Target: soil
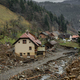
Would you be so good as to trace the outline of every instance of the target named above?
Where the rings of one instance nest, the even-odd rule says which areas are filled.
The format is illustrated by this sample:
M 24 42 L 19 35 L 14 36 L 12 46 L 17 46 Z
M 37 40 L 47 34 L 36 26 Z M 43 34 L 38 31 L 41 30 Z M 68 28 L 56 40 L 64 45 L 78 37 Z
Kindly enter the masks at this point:
M 66 56 L 65 53 L 70 53 L 71 52 L 76 53 L 76 50 L 72 49 L 62 48 L 64 47 L 60 48 L 62 47 L 56 49 L 56 51 L 54 52 L 47 50 L 46 52 L 46 56 L 42 58 L 42 56 L 40 57 L 36 60 L 29 60 L 29 62 L 26 58 L 27 63 L 22 63 L 26 60 L 18 57 L 15 57 L 11 52 L 10 54 L 12 55 L 8 56 L 7 55 L 8 52 L 5 51 L 7 51 L 11 48 L 4 49 L 7 47 L 4 45 L 0 45 L 2 46 L 1 49 L 0 54 L 1 52 L 0 57 L 1 55 L 0 60 L 2 60 L 0 63 L 0 72 L 1 70 L 0 74 L 1 72 L 0 77 L 1 79 L 0 80 L 7 80 L 11 77 L 15 75 L 20 73 L 20 75 L 23 71 L 27 70 L 27 73 L 29 69 L 30 70 L 33 72 L 31 73 L 35 72 L 35 74 L 31 76 L 30 76 L 26 78 L 38 76 L 39 74 L 43 73 L 45 73 L 41 75 L 44 75 L 46 73 L 52 73 L 52 70 L 50 70 L 46 68 L 45 70 L 44 66 L 42 72 L 40 70 L 40 73 L 38 73 L 35 69 L 44 65 L 49 64 L 49 62 L 59 59 L 62 57 L 65 57 Z M 4 57 L 3 55 L 4 53 Z M 14 80 L 16 80 L 15 78 Z M 36 78 L 35 80 L 37 80 Z

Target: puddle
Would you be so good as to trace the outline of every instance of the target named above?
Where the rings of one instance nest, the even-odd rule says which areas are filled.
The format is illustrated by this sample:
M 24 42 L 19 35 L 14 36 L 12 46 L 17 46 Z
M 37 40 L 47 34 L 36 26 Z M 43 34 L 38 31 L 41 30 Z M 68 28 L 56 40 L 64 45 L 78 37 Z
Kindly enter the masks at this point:
M 50 77 L 49 75 L 46 75 L 42 76 L 43 77 L 39 80 L 44 80 Z

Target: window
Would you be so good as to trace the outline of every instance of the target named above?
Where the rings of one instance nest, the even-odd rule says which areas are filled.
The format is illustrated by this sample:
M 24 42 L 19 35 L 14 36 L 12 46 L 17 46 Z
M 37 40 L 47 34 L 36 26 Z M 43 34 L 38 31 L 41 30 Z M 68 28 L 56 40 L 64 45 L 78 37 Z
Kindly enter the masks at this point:
M 20 43 L 20 41 L 17 42 Z
M 23 40 L 23 44 L 26 44 L 26 40 Z
M 25 53 L 24 54 L 25 56 Z
M 20 53 L 20 56 L 22 56 L 22 53 Z
M 29 47 L 29 50 L 32 50 L 32 47 Z
M 27 56 L 30 56 L 30 53 L 27 53 Z
M 31 43 L 31 41 L 28 42 Z

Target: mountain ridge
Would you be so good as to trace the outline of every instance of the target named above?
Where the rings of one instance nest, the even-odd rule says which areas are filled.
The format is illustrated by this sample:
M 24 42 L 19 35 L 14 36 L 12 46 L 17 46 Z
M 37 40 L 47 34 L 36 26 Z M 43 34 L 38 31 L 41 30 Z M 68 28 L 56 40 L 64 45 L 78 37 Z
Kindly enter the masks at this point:
M 76 5 L 68 3 L 63 3 L 65 2 L 59 3 L 46 2 L 42 2 L 38 4 L 41 6 L 44 6 L 46 10 L 47 9 L 49 11 L 53 12 L 52 13 L 57 15 L 58 16 L 61 14 L 63 14 L 66 20 L 69 20 L 72 25 L 71 25 L 74 29 L 78 30 L 80 26 L 80 21 L 79 23 L 80 19 L 80 5 Z M 68 1 L 67 0 L 67 2 L 68 2 Z

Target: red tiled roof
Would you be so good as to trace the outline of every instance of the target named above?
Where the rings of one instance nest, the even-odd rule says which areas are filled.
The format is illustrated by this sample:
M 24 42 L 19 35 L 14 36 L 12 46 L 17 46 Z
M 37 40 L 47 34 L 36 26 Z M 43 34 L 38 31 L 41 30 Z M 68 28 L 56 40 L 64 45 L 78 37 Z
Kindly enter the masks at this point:
M 80 36 L 78 35 L 73 35 L 72 38 L 78 38 Z
M 37 39 L 30 33 L 26 34 L 28 33 L 24 33 L 20 38 L 28 38 L 34 42 L 38 47 L 39 45 L 40 43 L 41 45 L 41 41 Z
M 45 31 L 49 36 L 50 32 L 48 31 Z

